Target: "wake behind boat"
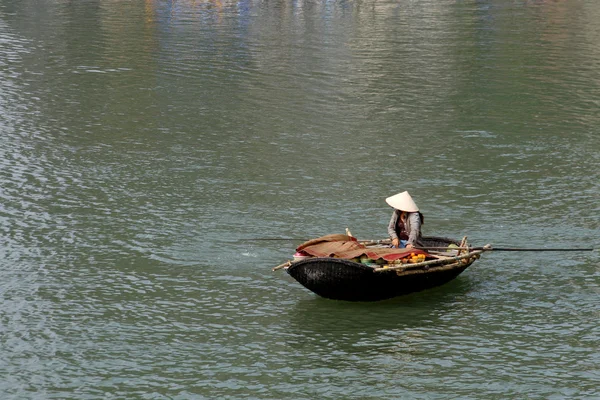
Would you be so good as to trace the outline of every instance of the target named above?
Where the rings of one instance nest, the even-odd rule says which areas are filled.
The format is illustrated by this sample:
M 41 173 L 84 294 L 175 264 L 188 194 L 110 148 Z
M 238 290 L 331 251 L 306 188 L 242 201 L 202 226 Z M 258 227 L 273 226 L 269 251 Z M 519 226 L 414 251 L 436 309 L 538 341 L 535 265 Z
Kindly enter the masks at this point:
M 310 240 L 297 247 L 294 259 L 275 267 L 274 270 L 284 268 L 287 273 L 309 290 L 324 298 L 349 301 L 379 301 L 439 286 L 451 281 L 477 260 L 484 250 L 470 248 L 465 238 L 461 241 L 440 237 L 423 237 L 421 247 L 410 249 L 389 248 L 385 241 L 358 241 L 353 236 L 333 234 Z

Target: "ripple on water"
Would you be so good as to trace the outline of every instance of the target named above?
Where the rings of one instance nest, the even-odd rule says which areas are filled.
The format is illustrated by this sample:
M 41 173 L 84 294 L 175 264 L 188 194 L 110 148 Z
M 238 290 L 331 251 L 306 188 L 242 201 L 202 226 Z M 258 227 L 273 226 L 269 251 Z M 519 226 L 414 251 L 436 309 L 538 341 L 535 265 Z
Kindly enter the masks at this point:
M 271 268 L 289 258 L 301 240 L 350 228 L 359 237 L 384 237 L 390 211 L 382 199 L 399 190 L 410 189 L 426 214 L 425 233 L 460 237 L 466 234 L 473 243 L 509 247 L 598 247 L 598 195 L 597 74 L 598 54 L 594 32 L 596 7 L 579 2 L 463 3 L 367 3 L 363 4 L 203 3 L 61 3 L 4 5 L 0 29 L 0 357 L 0 393 L 18 398 L 343 398 L 598 398 L 598 265 L 597 254 L 488 253 L 453 282 L 433 290 L 375 304 L 339 303 L 318 298 L 281 271 L 272 274 Z M 299 239 L 290 241 L 252 241 L 271 237 Z

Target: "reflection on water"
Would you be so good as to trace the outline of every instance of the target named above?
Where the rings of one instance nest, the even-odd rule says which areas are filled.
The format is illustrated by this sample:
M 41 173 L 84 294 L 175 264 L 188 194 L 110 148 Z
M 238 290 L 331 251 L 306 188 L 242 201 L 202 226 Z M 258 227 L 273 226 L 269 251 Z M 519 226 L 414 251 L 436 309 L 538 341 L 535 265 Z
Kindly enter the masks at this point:
M 307 337 L 337 336 L 344 337 L 352 336 L 354 340 L 364 336 L 374 338 L 383 333 L 392 330 L 400 330 L 423 327 L 438 324 L 440 316 L 448 312 L 455 305 L 460 303 L 471 285 L 470 281 L 459 278 L 444 287 L 384 301 L 372 303 L 359 303 L 332 301 L 320 298 L 313 294 L 307 295 L 308 299 L 296 303 L 290 313 L 290 326 L 289 331 L 301 334 Z
M 362 398 L 597 398 L 598 253 L 488 253 L 451 284 L 376 304 L 344 303 L 317 298 L 284 273 L 270 273 L 272 267 L 291 257 L 296 241 L 252 241 L 256 238 L 308 238 L 350 230 L 362 238 L 384 237 L 390 210 L 382 199 L 401 190 L 410 190 L 425 215 L 424 234 L 467 238 L 476 245 L 491 243 L 498 247 L 598 247 L 600 155 L 597 75 L 600 7 L 591 1 L 453 2 L 384 3 L 378 2 L 148 1 L 142 2 L 0 2 L 0 369 L 2 398 Z

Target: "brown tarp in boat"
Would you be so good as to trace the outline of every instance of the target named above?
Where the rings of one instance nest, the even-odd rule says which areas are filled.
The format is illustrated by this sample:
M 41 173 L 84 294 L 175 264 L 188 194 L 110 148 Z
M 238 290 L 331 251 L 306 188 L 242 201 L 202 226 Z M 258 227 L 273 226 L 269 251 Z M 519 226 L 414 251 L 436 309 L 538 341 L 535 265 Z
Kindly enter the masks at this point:
M 411 255 L 411 253 L 428 255 L 422 250 L 413 249 L 382 247 L 367 247 L 356 240 L 356 238 L 342 234 L 332 234 L 307 241 L 297 247 L 296 251 L 303 252 L 315 257 L 332 257 L 346 259 L 352 259 L 365 255 L 371 259 L 375 260 L 379 258 L 389 261 L 400 259 Z

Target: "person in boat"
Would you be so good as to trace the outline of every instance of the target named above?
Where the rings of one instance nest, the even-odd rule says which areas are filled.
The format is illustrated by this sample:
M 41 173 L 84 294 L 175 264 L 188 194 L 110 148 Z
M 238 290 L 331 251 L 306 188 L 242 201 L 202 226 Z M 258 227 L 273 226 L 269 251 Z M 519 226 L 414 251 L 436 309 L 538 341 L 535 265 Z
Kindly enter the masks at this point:
M 422 238 L 421 233 L 421 228 L 424 218 L 417 206 L 408 192 L 404 191 L 393 196 L 386 198 L 386 202 L 394 209 L 391 219 L 388 226 L 388 233 L 392 242 L 392 246 L 396 248 L 412 248 L 421 245 Z

